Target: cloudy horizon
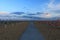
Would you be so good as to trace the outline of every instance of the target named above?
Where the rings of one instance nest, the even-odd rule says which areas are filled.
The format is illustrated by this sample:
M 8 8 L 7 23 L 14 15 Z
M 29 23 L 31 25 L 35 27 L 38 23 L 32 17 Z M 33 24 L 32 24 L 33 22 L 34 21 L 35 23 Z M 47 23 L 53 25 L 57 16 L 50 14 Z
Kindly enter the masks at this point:
M 9 15 L 7 16 L 21 16 L 19 17 L 24 16 L 28 16 L 29 13 L 34 13 L 35 14 L 37 15 L 33 15 L 32 17 L 36 17 L 47 18 L 60 17 L 60 1 L 58 0 L 0 0 L 0 18 L 3 14 L 5 16 Z M 20 15 L 16 15 L 19 13 L 15 14 L 11 14 L 11 12 L 25 12 L 25 14 Z M 38 15 L 35 13 L 40 12 L 42 13 L 39 15 Z M 48 14 L 47 15 L 47 13 L 48 13 Z

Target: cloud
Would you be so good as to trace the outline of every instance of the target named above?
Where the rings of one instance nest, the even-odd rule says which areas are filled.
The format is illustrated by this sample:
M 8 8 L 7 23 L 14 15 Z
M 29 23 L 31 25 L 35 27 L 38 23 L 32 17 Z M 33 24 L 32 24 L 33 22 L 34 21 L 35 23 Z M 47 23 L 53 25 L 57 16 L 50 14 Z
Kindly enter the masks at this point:
M 53 12 L 56 11 L 56 12 L 60 11 L 60 3 L 57 3 L 55 4 L 56 1 L 54 0 L 50 0 L 50 3 L 48 3 L 48 10 Z
M 55 8 L 52 6 L 54 6 L 53 2 L 54 4 L 54 0 L 50 0 L 50 3 L 48 3 L 48 8 Z
M 51 17 L 58 17 L 60 14 L 60 3 L 57 3 L 55 4 L 56 1 L 54 0 L 50 0 L 49 4 L 48 2 L 47 4 L 47 8 L 45 12 L 43 13 L 50 13 L 51 15 Z M 44 17 L 46 16 L 43 16 L 44 14 L 41 15 Z
M 0 15 L 5 15 L 9 14 L 9 12 L 0 12 Z

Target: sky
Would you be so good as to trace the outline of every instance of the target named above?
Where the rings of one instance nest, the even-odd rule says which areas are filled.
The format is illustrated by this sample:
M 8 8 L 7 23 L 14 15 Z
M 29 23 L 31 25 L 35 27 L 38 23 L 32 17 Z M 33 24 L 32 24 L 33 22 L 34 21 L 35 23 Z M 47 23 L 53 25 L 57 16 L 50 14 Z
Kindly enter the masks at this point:
M 19 11 L 28 12 L 26 11 L 31 12 L 40 11 L 44 11 L 44 7 L 46 7 L 45 4 L 49 1 L 47 0 L 0 0 L 0 11 L 9 11 L 7 12 Z
M 39 18 L 41 16 L 41 17 L 48 17 L 49 18 L 49 17 L 57 17 L 57 16 L 60 16 L 60 0 L 0 0 L 0 14 L 3 14 L 4 15 L 9 13 L 5 13 L 5 12 L 32 12 L 32 13 L 35 13 L 35 12 L 42 12 L 42 15 L 39 15 Z M 43 13 L 49 13 L 48 15 L 43 14 Z M 38 16 L 38 15 L 35 15 L 35 16 Z M 9 14 L 10 16 L 11 14 Z M 25 13 L 24 15 L 26 15 Z
M 56 12 L 60 12 L 60 0 L 0 0 L 0 11 L 9 12 L 21 12 L 19 11 L 24 12 L 51 12 L 49 11 L 53 12 L 51 11 L 55 12 L 54 11 Z

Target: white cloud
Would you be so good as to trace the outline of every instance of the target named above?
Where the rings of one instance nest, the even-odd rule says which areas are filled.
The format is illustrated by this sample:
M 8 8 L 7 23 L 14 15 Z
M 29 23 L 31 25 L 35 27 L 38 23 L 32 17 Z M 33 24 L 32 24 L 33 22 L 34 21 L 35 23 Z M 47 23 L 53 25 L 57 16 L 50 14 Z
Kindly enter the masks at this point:
M 58 17 L 60 15 L 60 3 L 59 4 L 57 3 L 55 4 L 56 1 L 55 0 L 50 0 L 50 2 L 47 4 L 47 8 L 46 11 L 44 13 L 48 13 L 52 15 L 50 17 Z M 42 14 L 42 17 L 46 17 L 47 18 L 44 14 Z M 49 17 L 48 18 L 49 18 Z
M 11 14 L 9 12 L 0 12 L 0 15 L 4 15 Z
M 48 3 L 48 8 L 55 8 L 52 6 L 54 6 L 53 2 L 54 4 L 54 0 L 50 0 L 50 3 Z
M 50 3 L 48 3 L 48 9 L 51 11 L 56 10 L 60 10 L 60 3 L 58 4 L 53 3 L 57 1 L 53 0 L 50 0 Z

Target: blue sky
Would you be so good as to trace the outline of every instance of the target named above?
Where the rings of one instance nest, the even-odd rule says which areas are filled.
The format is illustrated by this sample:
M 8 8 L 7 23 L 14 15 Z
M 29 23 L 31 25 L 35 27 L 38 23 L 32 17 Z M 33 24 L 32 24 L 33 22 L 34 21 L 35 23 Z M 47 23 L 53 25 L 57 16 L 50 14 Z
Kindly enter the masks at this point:
M 0 15 L 2 15 L 3 14 L 3 16 L 6 16 L 7 15 L 7 16 L 27 16 L 28 15 L 27 13 L 22 15 L 10 14 L 9 13 L 5 13 L 5 12 L 34 12 L 35 13 L 35 12 L 42 12 L 42 14 L 41 15 L 37 15 L 38 14 L 34 15 L 35 17 L 52 18 L 52 17 L 60 17 L 60 0 L 0 0 Z M 47 15 L 43 13 L 50 13 Z M 7 14 L 5 15 L 5 14 Z M 6 18 L 4 17 L 4 18 Z
M 17 12 L 15 11 L 20 12 L 20 11 L 23 12 L 47 12 L 56 13 L 60 13 L 59 10 L 60 12 L 60 0 L 0 0 L 0 13 L 1 11 L 12 12 Z
M 46 4 L 49 3 L 50 0 L 0 0 L 0 11 L 6 11 L 10 12 L 19 11 L 27 12 L 27 11 L 31 12 L 35 12 L 40 11 L 41 12 L 45 11 L 46 7 L 47 9 Z

